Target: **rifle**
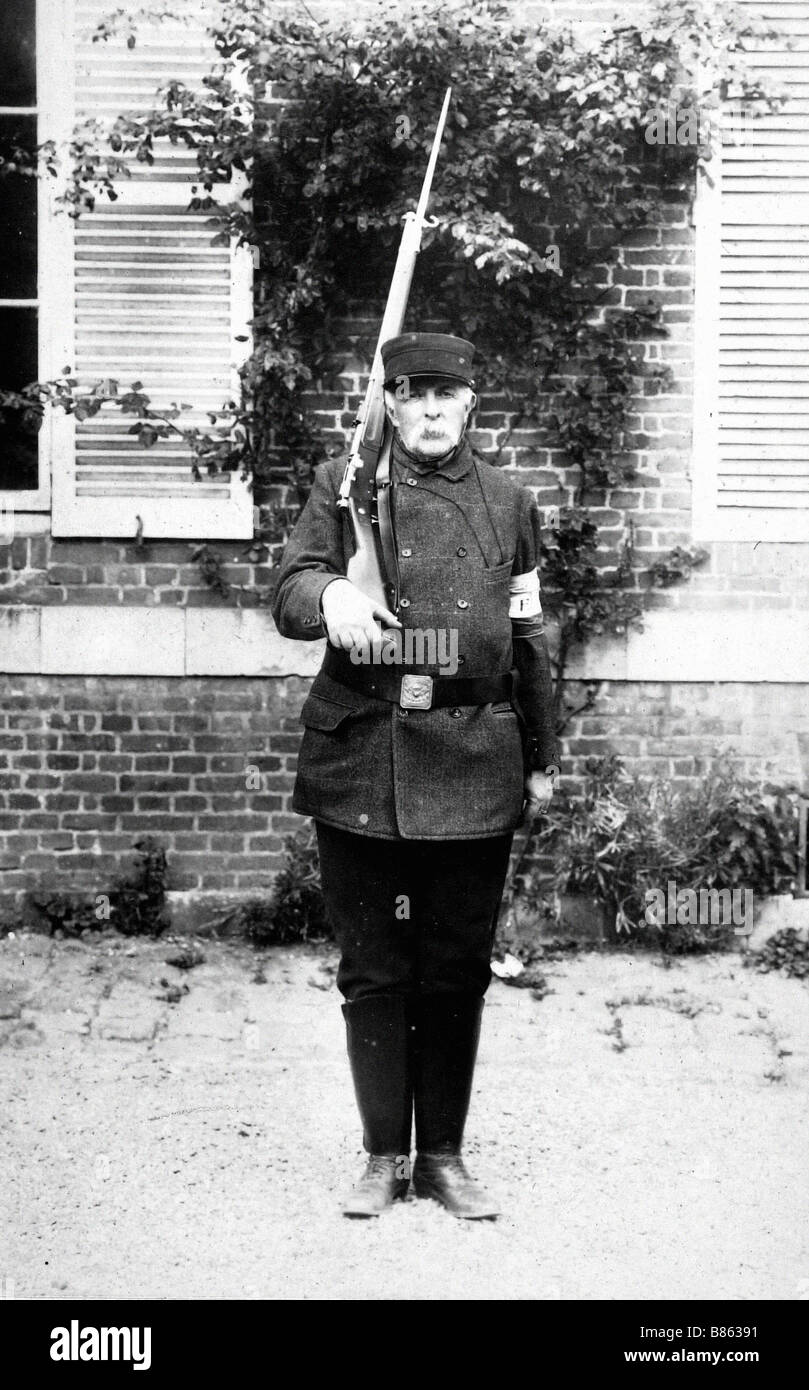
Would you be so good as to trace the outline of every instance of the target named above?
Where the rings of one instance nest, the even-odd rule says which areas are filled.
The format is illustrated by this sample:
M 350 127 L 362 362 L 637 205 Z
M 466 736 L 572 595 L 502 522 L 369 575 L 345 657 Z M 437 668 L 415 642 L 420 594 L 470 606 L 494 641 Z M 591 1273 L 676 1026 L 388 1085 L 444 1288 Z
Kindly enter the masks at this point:
M 518 880 L 534 835 L 537 829 L 536 817 L 525 818 L 515 834 L 512 844 L 511 866 L 506 880 L 506 884 L 497 915 L 493 938 L 495 942 L 501 933 L 510 932 L 516 927 L 515 904 L 518 893 Z
M 381 345 L 401 333 L 416 259 L 420 250 L 428 202 L 451 93 L 448 87 L 443 103 L 416 211 L 404 214 L 404 227 L 364 399 L 357 413 L 351 449 L 339 491 L 338 506 L 348 510 L 356 548 L 347 565 L 347 577 L 370 598 L 395 612 L 398 608 L 398 572 L 390 522 L 389 489 L 392 430 L 385 411 L 383 390 L 384 382 Z

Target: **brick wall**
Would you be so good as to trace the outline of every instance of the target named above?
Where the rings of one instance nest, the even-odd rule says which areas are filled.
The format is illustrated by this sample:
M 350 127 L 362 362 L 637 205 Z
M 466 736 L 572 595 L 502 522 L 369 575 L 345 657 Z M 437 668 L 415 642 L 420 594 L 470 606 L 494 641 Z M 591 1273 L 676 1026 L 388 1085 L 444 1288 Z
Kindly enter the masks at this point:
M 6 903 L 45 872 L 54 871 L 66 881 L 101 892 L 126 860 L 134 840 L 144 833 L 156 836 L 170 852 L 170 890 L 231 891 L 247 895 L 266 891 L 280 862 L 284 835 L 302 823 L 289 809 L 300 730 L 298 714 L 308 683 L 302 680 L 187 680 L 8 676 L 0 714 L 0 903 Z
M 8 677 L 0 715 L 0 918 L 13 907 L 15 896 L 49 872 L 68 884 L 102 893 L 129 858 L 132 842 L 145 832 L 156 836 L 168 850 L 170 891 L 245 896 L 266 894 L 280 863 L 284 836 L 304 823 L 289 810 L 300 730 L 297 716 L 309 682 L 298 678 L 267 680 L 198 680 L 31 677 Z M 809 747 L 809 706 L 798 686 L 606 683 L 593 710 L 572 725 L 562 769 L 571 789 L 580 786 L 585 757 L 617 750 L 637 771 L 663 773 L 675 785 L 705 770 L 718 746 L 730 749 L 748 770 L 770 764 L 783 777 L 795 772 L 796 737 Z
M 623 756 L 629 769 L 643 775 L 662 775 L 674 788 L 708 772 L 717 754 L 728 754 L 744 774 L 765 774 L 779 781 L 802 781 L 809 745 L 809 707 L 805 687 L 791 683 L 765 682 L 603 682 L 593 709 L 571 720 L 562 768 L 570 790 L 581 790 L 585 758 L 614 752 Z
M 212 542 L 222 557 L 229 583 L 240 587 L 229 600 L 206 585 L 200 567 L 190 559 L 199 542 L 145 541 L 142 545 L 118 540 L 60 540 L 46 534 L 16 535 L 12 541 L 0 544 L 0 606 L 65 604 L 217 607 L 235 603 L 254 607 L 262 601 L 261 591 L 271 584 L 271 563 L 250 560 L 250 542 Z

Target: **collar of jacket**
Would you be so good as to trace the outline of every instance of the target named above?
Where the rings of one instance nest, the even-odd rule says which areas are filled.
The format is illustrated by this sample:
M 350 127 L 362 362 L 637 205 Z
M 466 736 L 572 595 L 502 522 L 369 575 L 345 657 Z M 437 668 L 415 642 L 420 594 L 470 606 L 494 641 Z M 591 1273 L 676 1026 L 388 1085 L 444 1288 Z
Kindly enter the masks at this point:
M 392 452 L 394 461 L 406 468 L 423 475 L 434 475 L 456 481 L 466 475 L 472 467 L 473 459 L 471 448 L 464 435 L 453 451 L 437 465 L 417 458 L 404 446 L 398 434 L 394 434 Z

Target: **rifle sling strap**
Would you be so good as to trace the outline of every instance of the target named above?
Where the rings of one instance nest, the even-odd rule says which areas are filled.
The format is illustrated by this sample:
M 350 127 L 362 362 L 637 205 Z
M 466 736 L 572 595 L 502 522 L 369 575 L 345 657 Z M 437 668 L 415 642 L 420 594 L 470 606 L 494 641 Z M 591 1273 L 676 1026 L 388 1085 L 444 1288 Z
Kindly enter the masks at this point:
M 390 464 L 392 444 L 392 432 L 387 428 L 385 440 L 380 454 L 375 477 L 375 497 L 379 542 L 381 552 L 383 577 L 389 607 L 394 613 L 398 613 L 399 595 L 399 575 L 391 507 L 392 489 L 390 475 Z

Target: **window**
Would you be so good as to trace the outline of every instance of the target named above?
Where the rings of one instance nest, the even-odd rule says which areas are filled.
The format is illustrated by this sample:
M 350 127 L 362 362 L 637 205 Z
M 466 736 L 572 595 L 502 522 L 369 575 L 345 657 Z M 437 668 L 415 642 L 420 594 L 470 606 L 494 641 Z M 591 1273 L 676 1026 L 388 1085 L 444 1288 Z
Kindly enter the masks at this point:
M 755 67 L 787 85 L 790 99 L 780 111 L 751 119 L 727 111 L 722 151 L 711 162 L 712 188 L 703 179 L 697 202 L 697 223 L 694 478 L 694 527 L 697 540 L 809 541 L 809 263 L 805 252 L 809 239 L 809 11 L 804 0 L 780 0 L 764 8 L 764 18 L 784 33 L 783 39 L 756 42 Z M 760 4 L 745 0 L 757 18 L 762 17 Z
M 237 366 L 248 350 L 253 258 L 245 248 L 212 245 L 216 230 L 205 214 L 188 210 L 197 168 L 192 150 L 156 140 L 153 165 L 132 162 L 132 177 L 118 182 L 116 202 L 100 196 L 93 213 L 84 213 L 72 227 L 64 279 L 71 301 L 66 317 L 73 336 L 66 355 L 82 388 L 109 377 L 127 386 L 139 379 L 154 405 L 191 404 L 183 423 L 206 425 L 208 410 L 219 409 L 238 389 Z M 108 405 L 98 415 L 78 423 L 70 416 L 53 455 L 53 535 L 248 539 L 253 533 L 252 494 L 236 472 L 191 478 L 191 454 L 182 440 L 161 440 L 147 450 L 129 434 L 132 420 Z M 199 85 L 216 57 L 207 29 L 210 7 L 201 0 L 182 0 L 164 20 L 148 18 L 152 11 L 138 12 L 137 41 L 129 48 L 125 29 L 103 42 L 91 41 L 96 25 L 110 14 L 109 0 L 82 0 L 73 35 L 74 111 L 77 119 L 111 123 L 119 113 L 135 114 L 154 105 L 157 89 L 177 77 L 190 86 Z
M 191 151 L 157 141 L 153 166 L 133 163 L 133 178 L 120 181 L 117 202 L 100 197 L 94 210 L 73 222 L 59 206 L 60 182 L 51 178 L 20 180 L 12 198 L 9 184 L 0 187 L 4 203 L 3 244 L 12 250 L 0 272 L 0 381 L 8 388 L 53 378 L 70 366 L 82 391 L 102 379 L 140 380 L 155 406 L 188 402 L 195 408 L 184 417 L 188 424 L 206 423 L 208 410 L 219 409 L 238 390 L 238 365 L 250 348 L 252 259 L 248 250 L 211 245 L 216 231 L 203 214 L 188 211 L 197 166 Z M 148 451 L 128 434 L 131 422 L 110 405 L 86 422 L 50 409 L 38 438 L 7 417 L 0 428 L 0 510 L 49 510 L 52 486 L 52 531 L 55 536 L 249 538 L 253 533 L 252 493 L 235 472 L 192 480 L 190 454 L 183 441 L 161 441 Z M 136 45 L 128 46 L 126 30 L 94 43 L 98 22 L 122 11 L 102 0 L 7 0 L 6 36 L 14 42 L 4 69 L 0 118 L 5 139 L 19 132 L 40 143 L 52 139 L 63 153 L 77 119 L 112 122 L 118 114 L 150 109 L 158 88 L 177 76 L 192 85 L 208 71 L 215 54 L 206 30 L 206 0 L 178 0 L 179 19 L 161 19 L 147 9 L 139 13 Z

